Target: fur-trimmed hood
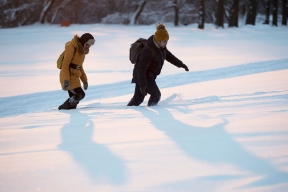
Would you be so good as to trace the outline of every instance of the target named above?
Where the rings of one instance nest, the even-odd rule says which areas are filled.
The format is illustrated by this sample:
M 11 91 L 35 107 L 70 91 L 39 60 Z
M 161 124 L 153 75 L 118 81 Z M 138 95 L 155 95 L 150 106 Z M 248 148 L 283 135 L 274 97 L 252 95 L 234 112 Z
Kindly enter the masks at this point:
M 76 49 L 79 54 L 81 55 L 85 53 L 84 51 L 84 47 L 82 45 L 80 41 L 80 39 L 78 35 L 74 35 L 73 40 L 72 38 L 71 42 Z

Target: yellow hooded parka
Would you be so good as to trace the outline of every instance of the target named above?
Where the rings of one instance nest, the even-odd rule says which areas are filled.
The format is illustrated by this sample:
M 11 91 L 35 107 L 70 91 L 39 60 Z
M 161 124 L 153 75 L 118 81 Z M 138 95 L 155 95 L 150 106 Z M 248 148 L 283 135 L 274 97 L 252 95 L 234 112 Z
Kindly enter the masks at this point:
M 85 57 L 84 47 L 82 45 L 77 35 L 75 35 L 73 39 L 65 44 L 65 51 L 64 58 L 62 66 L 60 73 L 60 83 L 63 88 L 64 80 L 68 80 L 69 81 L 69 85 L 68 90 L 74 89 L 78 87 L 81 87 L 80 78 L 82 82 L 83 82 L 87 81 L 87 77 L 85 72 L 83 68 L 83 64 Z M 80 70 L 78 69 L 74 69 L 69 67 L 70 63 L 76 64 L 76 65 L 80 66 Z

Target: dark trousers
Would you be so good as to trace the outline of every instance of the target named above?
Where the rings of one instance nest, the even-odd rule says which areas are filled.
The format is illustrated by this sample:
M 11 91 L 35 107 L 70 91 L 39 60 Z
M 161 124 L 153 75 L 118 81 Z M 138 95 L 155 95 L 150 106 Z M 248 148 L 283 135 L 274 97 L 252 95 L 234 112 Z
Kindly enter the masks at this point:
M 78 104 L 80 100 L 81 100 L 85 97 L 85 93 L 81 87 L 76 88 L 71 90 L 68 90 L 69 97 L 70 97 L 69 101 L 72 106 L 74 106 Z
M 161 98 L 161 93 L 155 81 L 156 80 L 148 80 L 147 82 L 147 86 L 148 92 L 150 95 L 150 97 L 148 101 L 148 106 L 153 106 L 157 105 Z M 139 106 L 144 100 L 145 96 L 141 93 L 140 87 L 137 83 L 135 87 L 134 95 L 130 101 L 127 105 L 128 106 Z

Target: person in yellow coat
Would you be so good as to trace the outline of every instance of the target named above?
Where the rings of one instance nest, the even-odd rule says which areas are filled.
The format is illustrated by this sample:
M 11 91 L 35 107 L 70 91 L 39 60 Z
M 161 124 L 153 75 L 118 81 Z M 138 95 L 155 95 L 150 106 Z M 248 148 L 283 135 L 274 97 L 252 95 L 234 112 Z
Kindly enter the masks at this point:
M 89 33 L 85 33 L 80 37 L 76 34 L 73 39 L 65 44 L 65 53 L 60 74 L 60 82 L 63 90 L 68 91 L 69 97 L 63 104 L 58 107 L 59 110 L 63 109 L 67 110 L 72 109 L 76 109 L 78 103 L 85 97 L 85 93 L 81 87 L 80 79 L 82 81 L 84 90 L 88 90 L 88 82 L 86 74 L 83 67 L 83 63 L 85 59 L 85 55 L 89 53 L 89 48 L 94 45 L 95 41 L 94 37 Z

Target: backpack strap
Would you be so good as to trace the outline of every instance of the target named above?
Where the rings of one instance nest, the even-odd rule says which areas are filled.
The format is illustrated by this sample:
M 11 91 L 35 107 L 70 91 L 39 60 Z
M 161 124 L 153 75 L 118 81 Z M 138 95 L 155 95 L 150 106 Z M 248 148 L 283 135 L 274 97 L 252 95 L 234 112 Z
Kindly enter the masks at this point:
M 74 57 L 76 52 L 76 48 L 74 46 L 74 51 L 73 56 L 70 63 L 72 63 L 72 61 Z
M 146 46 L 150 48 L 152 52 L 152 57 L 155 57 L 155 54 L 154 49 L 147 45 Z
M 74 46 L 74 53 L 72 59 L 72 61 L 74 57 L 76 52 L 76 48 Z
M 77 67 L 77 65 L 72 63 L 72 61 L 74 57 L 76 52 L 76 48 L 74 46 L 74 53 L 71 61 L 69 65 L 69 68 L 73 68 L 71 64 L 76 65 Z M 70 77 L 71 75 L 71 70 L 69 69 Z M 79 68 L 80 70 L 80 67 Z M 74 67 L 74 69 L 75 69 L 75 68 Z

